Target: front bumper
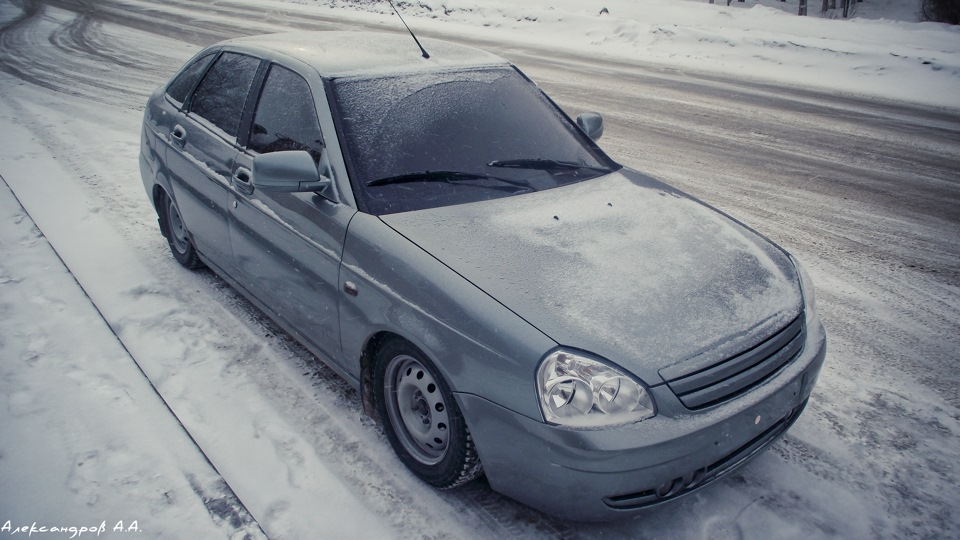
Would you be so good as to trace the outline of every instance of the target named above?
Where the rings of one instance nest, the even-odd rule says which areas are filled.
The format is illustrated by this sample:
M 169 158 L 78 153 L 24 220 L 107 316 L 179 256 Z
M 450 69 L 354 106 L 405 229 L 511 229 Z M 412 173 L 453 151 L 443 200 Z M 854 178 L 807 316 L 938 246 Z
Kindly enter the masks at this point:
M 808 333 L 803 353 L 776 375 L 749 392 L 727 402 L 697 412 L 685 410 L 665 384 L 650 389 L 661 408 L 658 416 L 632 425 L 600 430 L 575 430 L 557 427 L 515 413 L 470 393 L 457 395 L 491 486 L 499 492 L 546 513 L 573 520 L 587 521 L 629 516 L 645 508 L 679 497 L 731 472 L 777 440 L 793 424 L 805 406 L 824 361 L 826 346 L 823 329 L 819 322 Z

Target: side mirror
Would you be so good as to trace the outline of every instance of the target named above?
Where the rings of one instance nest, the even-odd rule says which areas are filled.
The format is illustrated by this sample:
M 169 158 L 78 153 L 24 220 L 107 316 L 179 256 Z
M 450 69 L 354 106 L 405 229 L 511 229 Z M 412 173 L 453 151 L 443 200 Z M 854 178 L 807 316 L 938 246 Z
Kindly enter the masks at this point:
M 576 123 L 580 128 L 591 140 L 596 141 L 600 139 L 604 132 L 603 117 L 598 113 L 581 113 L 576 119 Z
M 331 188 L 332 182 L 329 178 L 320 174 L 312 157 L 306 150 L 280 151 L 259 155 L 254 159 L 252 168 L 253 184 L 255 188 L 269 192 L 324 192 Z

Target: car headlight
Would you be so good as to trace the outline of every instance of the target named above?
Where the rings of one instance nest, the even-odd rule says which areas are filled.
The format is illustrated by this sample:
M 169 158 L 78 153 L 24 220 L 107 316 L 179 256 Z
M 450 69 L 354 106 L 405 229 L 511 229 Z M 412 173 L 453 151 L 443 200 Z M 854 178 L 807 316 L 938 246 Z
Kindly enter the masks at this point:
M 537 386 L 542 411 L 547 422 L 570 427 L 595 428 L 640 421 L 655 416 L 655 408 L 651 395 L 645 386 L 618 369 L 596 360 L 572 352 L 560 350 L 549 355 L 542 361 L 537 373 Z

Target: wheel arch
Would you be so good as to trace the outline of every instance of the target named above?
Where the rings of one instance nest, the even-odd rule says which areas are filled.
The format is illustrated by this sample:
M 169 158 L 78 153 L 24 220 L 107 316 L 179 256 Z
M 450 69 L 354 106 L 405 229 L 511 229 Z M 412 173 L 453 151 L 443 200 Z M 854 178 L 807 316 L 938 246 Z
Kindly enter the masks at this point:
M 158 182 L 153 185 L 151 198 L 155 211 L 159 214 L 161 213 L 160 206 L 163 197 L 169 197 L 168 191 L 162 187 Z
M 376 355 L 381 346 L 389 339 L 404 339 L 400 335 L 390 331 L 382 330 L 370 336 L 364 344 L 360 358 L 360 383 L 361 401 L 364 413 L 378 423 L 382 421 L 376 409 L 374 386 L 374 368 Z
M 169 225 L 168 227 L 166 212 L 164 212 L 162 206 L 165 199 L 174 200 L 169 190 L 163 186 L 159 181 L 153 184 L 151 196 L 151 201 L 158 218 L 158 223 L 162 236 L 169 241 L 170 240 Z
M 158 217 L 162 222 L 164 218 L 161 206 L 164 197 L 176 201 L 173 192 L 170 180 L 163 170 L 159 170 L 153 177 L 147 190 L 151 203 Z M 161 222 L 161 229 L 163 230 L 163 225 Z M 165 237 L 167 232 L 163 231 Z
M 441 371 L 441 376 L 450 384 L 449 377 L 443 371 L 436 359 L 414 340 L 408 338 L 399 333 L 389 330 L 379 330 L 370 336 L 363 345 L 360 361 L 360 383 L 361 401 L 364 413 L 378 423 L 383 423 L 376 408 L 374 383 L 376 356 L 381 347 L 388 342 L 395 340 L 406 342 L 426 356 L 437 369 Z
M 408 469 L 422 480 L 440 489 L 450 489 L 464 484 L 482 476 L 484 469 L 459 396 L 450 385 L 448 376 L 437 361 L 416 342 L 392 331 L 377 331 L 366 341 L 361 361 L 364 365 L 362 380 L 364 411 L 381 425 L 396 454 Z M 414 376 L 406 369 L 406 381 L 421 380 L 417 392 L 404 394 L 408 398 L 434 404 L 419 411 L 423 425 L 416 421 L 418 427 L 430 426 L 427 432 L 412 428 L 409 414 L 404 414 L 401 400 L 402 388 L 410 389 L 410 384 L 403 385 L 394 364 L 401 358 L 424 372 Z M 387 379 L 397 383 L 395 393 L 387 390 Z M 432 442 L 442 444 L 442 448 L 434 447 Z M 424 438 L 435 437 L 428 443 Z
M 541 414 L 536 396 L 532 391 L 537 361 L 558 344 L 424 250 L 404 237 L 377 217 L 358 212 L 351 222 L 345 243 L 340 272 L 340 281 L 356 290 L 341 297 L 339 308 L 341 347 L 344 369 L 353 373 L 360 385 L 365 413 L 371 414 L 371 392 L 376 352 L 385 339 L 394 336 L 412 344 L 434 365 L 458 400 L 461 393 L 480 395 L 506 408 L 537 419 Z

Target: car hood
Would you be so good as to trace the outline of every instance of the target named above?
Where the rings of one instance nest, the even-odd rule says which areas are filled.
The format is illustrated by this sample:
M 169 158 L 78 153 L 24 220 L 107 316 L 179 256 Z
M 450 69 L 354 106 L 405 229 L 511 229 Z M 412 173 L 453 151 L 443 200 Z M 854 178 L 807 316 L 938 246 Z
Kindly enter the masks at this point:
M 681 362 L 708 365 L 749 348 L 795 319 L 803 309 L 796 269 L 786 253 L 745 225 L 662 183 L 627 168 L 600 178 L 532 194 L 380 217 L 384 222 L 507 307 L 562 346 L 584 350 L 616 363 L 653 385 L 661 383 L 658 370 Z

